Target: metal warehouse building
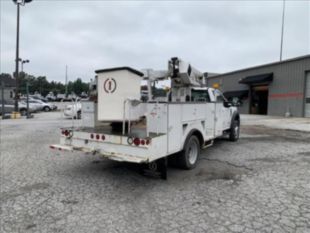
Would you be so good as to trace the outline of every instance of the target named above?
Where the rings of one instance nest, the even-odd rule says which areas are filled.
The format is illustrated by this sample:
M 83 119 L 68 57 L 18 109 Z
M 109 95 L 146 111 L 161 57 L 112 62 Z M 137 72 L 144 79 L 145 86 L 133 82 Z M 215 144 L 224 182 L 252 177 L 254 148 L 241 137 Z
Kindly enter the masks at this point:
M 310 117 L 310 55 L 308 55 L 287 60 L 244 69 L 214 76 L 207 78 L 208 86 L 218 88 L 223 92 L 226 98 L 238 104 L 241 113 L 260 114 L 279 116 Z

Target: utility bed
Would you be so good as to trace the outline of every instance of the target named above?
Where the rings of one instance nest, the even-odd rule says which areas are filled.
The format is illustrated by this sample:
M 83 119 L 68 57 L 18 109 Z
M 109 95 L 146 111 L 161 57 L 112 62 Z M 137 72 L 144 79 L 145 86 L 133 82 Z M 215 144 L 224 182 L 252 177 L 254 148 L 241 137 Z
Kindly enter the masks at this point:
M 230 112 L 228 112 L 229 116 L 224 126 L 225 121 L 215 121 L 216 108 L 219 103 L 201 103 L 197 104 L 187 103 L 149 103 L 147 106 L 147 114 L 145 124 L 137 123 L 124 130 L 120 129 L 116 130 L 108 124 L 98 127 L 67 128 L 63 128 L 60 145 L 54 145 L 51 147 L 66 150 L 78 150 L 86 152 L 96 153 L 114 160 L 141 163 L 148 163 L 175 153 L 181 151 L 188 135 L 194 130 L 201 132 L 196 136 L 199 138 L 201 147 L 203 147 L 215 138 L 222 135 L 222 132 L 230 127 Z
M 167 135 L 160 133 L 161 134 L 149 133 L 148 137 L 145 128 L 133 128 L 131 135 L 127 133 L 123 135 L 121 132 L 113 130 L 111 126 L 103 126 L 105 127 L 93 128 L 81 128 L 77 129 L 69 128 L 62 128 L 61 133 L 60 144 L 56 145 L 51 145 L 51 149 L 56 149 L 70 151 L 76 150 L 91 153 L 95 153 L 113 160 L 140 163 L 148 163 L 166 155 L 166 151 L 162 144 L 166 141 Z

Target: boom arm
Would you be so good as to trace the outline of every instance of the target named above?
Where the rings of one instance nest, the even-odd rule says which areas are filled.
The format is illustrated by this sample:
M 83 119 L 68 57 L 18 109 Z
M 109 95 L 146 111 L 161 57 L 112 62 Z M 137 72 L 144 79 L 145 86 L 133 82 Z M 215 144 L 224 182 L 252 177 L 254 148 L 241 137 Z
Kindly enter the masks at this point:
M 185 62 L 180 59 L 176 57 L 173 57 L 168 63 L 168 73 L 171 78 L 171 87 L 173 88 L 188 87 L 190 86 L 195 87 L 200 87 L 205 86 L 206 82 L 205 83 L 204 75 L 196 69 L 192 67 L 189 63 Z

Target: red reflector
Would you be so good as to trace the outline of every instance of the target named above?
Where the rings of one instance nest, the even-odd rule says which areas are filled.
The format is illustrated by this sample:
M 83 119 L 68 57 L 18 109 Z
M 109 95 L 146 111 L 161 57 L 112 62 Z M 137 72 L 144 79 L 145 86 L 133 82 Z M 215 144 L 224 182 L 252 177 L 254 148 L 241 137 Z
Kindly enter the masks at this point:
M 94 137 L 94 135 L 92 134 L 90 134 L 90 138 L 93 139 Z
M 55 149 L 55 147 L 54 146 L 50 146 L 51 149 Z
M 105 140 L 105 136 L 103 134 L 101 137 L 102 140 Z
M 135 138 L 133 142 L 136 146 L 139 146 L 140 144 L 140 139 L 139 138 Z
M 143 140 L 140 141 L 141 145 L 145 145 L 145 141 Z
M 96 136 L 97 141 L 98 140 L 100 139 L 100 135 L 98 133 Z

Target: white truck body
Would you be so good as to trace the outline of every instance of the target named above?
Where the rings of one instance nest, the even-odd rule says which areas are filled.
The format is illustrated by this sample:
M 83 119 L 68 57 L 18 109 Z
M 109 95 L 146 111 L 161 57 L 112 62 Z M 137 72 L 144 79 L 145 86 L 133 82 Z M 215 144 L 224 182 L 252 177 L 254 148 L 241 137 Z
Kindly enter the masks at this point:
M 203 146 L 208 145 L 213 139 L 223 136 L 224 132 L 230 129 L 231 125 L 231 120 L 236 111 L 236 107 L 225 107 L 223 103 L 215 100 L 211 102 L 199 103 L 141 103 L 147 106 L 146 127 L 140 128 L 131 127 L 132 133 L 135 137 L 127 134 L 123 135 L 114 134 L 110 126 L 107 125 L 95 128 L 91 127 L 86 127 L 78 128 L 72 131 L 69 136 L 62 134 L 61 137 L 60 145 L 52 145 L 56 148 L 73 151 L 74 150 L 96 153 L 114 160 L 141 163 L 148 163 L 182 150 L 186 139 L 189 133 L 194 130 L 200 133 L 203 142 Z M 149 145 L 141 145 L 137 146 L 133 143 L 128 142 L 128 138 L 137 138 L 150 141 Z M 207 90 L 211 95 L 214 90 L 210 88 Z M 101 139 L 104 135 L 104 140 Z
M 137 71 L 127 67 L 116 68 L 98 71 L 97 82 L 98 99 L 97 103 L 87 102 L 82 106 L 82 121 L 84 125 L 78 128 L 63 128 L 59 144 L 50 146 L 54 149 L 72 151 L 76 150 L 98 154 L 113 160 L 140 163 L 151 163 L 167 156 L 180 152 L 193 153 L 199 154 L 199 149 L 212 145 L 215 138 L 221 137 L 228 133 L 234 142 L 239 136 L 240 118 L 236 107 L 230 105 L 220 91 L 212 88 L 198 86 L 190 86 L 190 82 L 197 84 L 204 82 L 199 72 L 195 71 L 196 76 L 190 73 L 191 67 L 186 68 L 180 60 L 172 60 L 171 66 L 179 66 L 186 72 L 174 78 L 176 84 L 171 89 L 179 94 L 177 100 L 166 98 L 166 102 L 161 98 L 162 103 L 155 97 L 145 102 L 140 101 L 140 88 L 141 74 Z M 122 126 L 118 131 L 112 126 L 115 122 Z M 187 165 L 186 170 L 194 167 L 197 157 L 192 165 Z M 83 109 L 91 109 L 86 111 L 84 115 Z M 183 93 L 182 88 L 187 89 Z M 183 81 L 186 85 L 182 86 Z

